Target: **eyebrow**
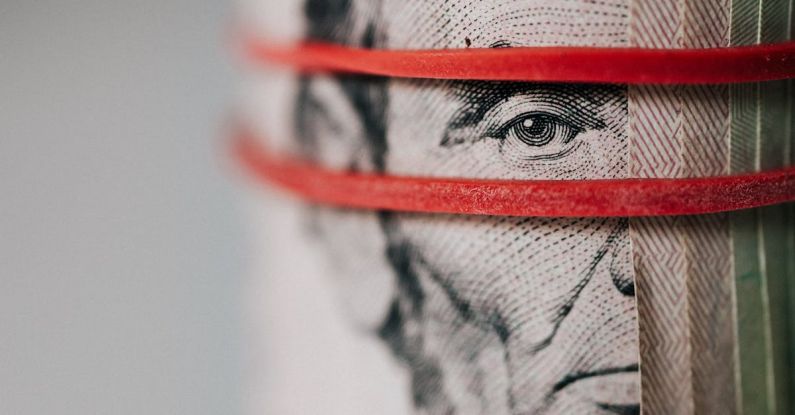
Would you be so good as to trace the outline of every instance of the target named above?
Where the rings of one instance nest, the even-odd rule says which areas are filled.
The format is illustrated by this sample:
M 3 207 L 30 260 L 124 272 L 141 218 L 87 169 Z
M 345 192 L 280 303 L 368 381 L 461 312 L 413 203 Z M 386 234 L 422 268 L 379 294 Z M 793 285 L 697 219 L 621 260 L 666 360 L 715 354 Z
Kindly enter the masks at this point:
M 452 88 L 455 97 L 464 101 L 464 105 L 454 116 L 449 123 L 448 128 L 459 128 L 477 124 L 481 122 L 486 113 L 493 107 L 514 95 L 526 90 L 526 89 L 514 83 L 506 83 L 479 81 L 471 82 L 461 81 L 459 82 L 454 82 Z

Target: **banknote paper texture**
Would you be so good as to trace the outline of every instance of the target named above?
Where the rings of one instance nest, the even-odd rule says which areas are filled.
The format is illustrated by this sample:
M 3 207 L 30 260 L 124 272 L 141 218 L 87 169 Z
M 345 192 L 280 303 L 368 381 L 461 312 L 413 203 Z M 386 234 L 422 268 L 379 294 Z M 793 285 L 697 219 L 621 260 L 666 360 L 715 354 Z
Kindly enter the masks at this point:
M 726 215 L 703 215 L 699 216 L 632 219 L 631 226 L 636 265 L 640 317 L 640 345 L 643 357 L 643 407 L 649 413 L 734 413 L 735 372 L 733 366 L 734 325 L 732 307 L 731 255 L 728 222 Z M 728 174 L 730 110 L 728 86 L 655 86 L 630 86 L 629 118 L 633 177 L 695 177 Z M 660 48 L 696 48 L 729 46 L 730 4 L 724 0 L 663 0 L 652 2 L 634 2 L 631 9 L 633 46 Z
M 746 214 L 659 218 L 531 218 L 355 211 L 307 205 L 269 195 L 255 214 L 262 224 L 262 258 L 250 304 L 261 343 L 255 343 L 252 387 L 252 411 L 284 413 L 553 414 L 593 414 L 786 413 L 791 360 L 790 323 L 792 259 L 783 253 L 794 245 L 792 208 L 784 206 Z M 790 165 L 792 122 L 789 82 L 735 86 L 642 86 L 392 79 L 350 75 L 300 75 L 276 68 L 252 74 L 247 82 L 242 113 L 269 146 L 333 168 L 401 175 L 506 179 L 595 179 L 641 177 L 701 177 Z M 735 0 L 489 0 L 241 0 L 241 21 L 260 36 L 284 42 L 312 39 L 365 48 L 399 49 L 490 48 L 555 45 L 616 47 L 703 48 L 776 41 L 790 37 L 791 1 Z M 760 146 L 761 131 L 780 140 L 768 151 Z

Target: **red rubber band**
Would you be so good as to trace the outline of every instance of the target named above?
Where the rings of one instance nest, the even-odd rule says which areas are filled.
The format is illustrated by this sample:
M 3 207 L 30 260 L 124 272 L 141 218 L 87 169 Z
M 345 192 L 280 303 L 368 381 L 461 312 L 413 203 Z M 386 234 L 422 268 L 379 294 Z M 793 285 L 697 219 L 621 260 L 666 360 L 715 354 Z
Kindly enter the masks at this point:
M 471 80 L 642 84 L 709 84 L 751 82 L 795 78 L 795 42 L 752 46 L 700 49 L 655 49 L 587 47 L 527 47 L 482 49 L 478 48 L 438 50 L 378 50 L 354 48 L 322 43 L 309 43 L 292 46 L 271 44 L 253 37 L 243 37 L 242 44 L 244 55 L 258 63 L 274 62 L 289 65 L 305 72 L 338 72 L 396 77 Z
M 382 210 L 508 216 L 589 217 L 624 217 L 702 214 L 753 208 L 795 200 L 795 167 L 780 170 L 734 176 L 675 179 L 561 180 L 486 180 L 409 177 L 336 171 L 288 157 L 271 154 L 249 134 L 243 132 L 234 137 L 233 148 L 235 158 L 255 177 L 291 192 L 309 201 L 343 207 Z

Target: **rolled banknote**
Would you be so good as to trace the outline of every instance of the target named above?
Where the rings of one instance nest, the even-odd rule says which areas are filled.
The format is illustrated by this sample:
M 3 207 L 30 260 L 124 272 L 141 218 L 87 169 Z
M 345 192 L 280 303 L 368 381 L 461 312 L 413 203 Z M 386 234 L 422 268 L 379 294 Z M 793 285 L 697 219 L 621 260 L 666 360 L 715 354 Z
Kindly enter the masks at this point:
M 788 413 L 793 326 L 785 317 L 793 305 L 793 261 L 783 253 L 794 245 L 792 208 L 784 206 L 749 213 L 657 218 L 548 218 L 372 212 L 317 206 L 264 191 L 250 209 L 259 229 L 256 271 L 249 298 L 252 331 L 250 401 L 252 413 L 589 414 Z M 724 86 L 644 86 L 395 79 L 353 75 L 299 74 L 280 67 L 250 71 L 242 92 L 242 116 L 267 146 L 336 169 L 432 177 L 576 180 L 639 177 L 700 177 L 790 165 L 793 132 L 789 83 Z M 463 0 L 240 0 L 240 21 L 247 33 L 280 42 L 311 40 L 374 49 L 499 48 L 525 46 L 568 46 L 700 48 L 787 40 L 790 32 L 791 1 L 753 0 Z

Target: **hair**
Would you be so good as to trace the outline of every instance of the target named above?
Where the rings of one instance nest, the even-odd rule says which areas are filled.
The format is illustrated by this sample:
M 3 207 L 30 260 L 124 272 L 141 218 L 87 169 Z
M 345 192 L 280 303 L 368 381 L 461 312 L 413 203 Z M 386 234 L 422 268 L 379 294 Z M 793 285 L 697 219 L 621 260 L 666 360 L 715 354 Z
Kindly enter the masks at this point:
M 388 242 L 385 255 L 397 279 L 397 290 L 385 317 L 375 334 L 389 346 L 395 356 L 410 368 L 412 397 L 416 407 L 451 408 L 442 386 L 442 370 L 439 364 L 421 352 L 423 340 L 421 335 L 408 333 L 406 328 L 422 319 L 425 296 L 412 265 L 412 247 L 406 243 L 397 234 L 391 214 L 387 212 L 378 212 L 378 220 Z M 350 0 L 306 0 L 304 11 L 307 22 L 307 36 L 313 40 L 319 40 L 359 47 L 371 48 L 383 43 L 385 36 L 379 29 L 376 16 L 356 12 L 354 3 Z M 341 88 L 345 100 L 355 111 L 363 131 L 364 147 L 372 167 L 378 171 L 384 171 L 387 148 L 386 131 L 386 116 L 388 103 L 387 79 L 382 77 L 347 75 L 336 75 L 333 79 Z M 301 150 L 307 158 L 316 159 L 320 150 L 320 140 L 324 139 L 312 125 L 328 116 L 328 112 L 324 105 L 314 94 L 312 84 L 315 80 L 311 75 L 303 75 L 299 80 L 294 116 L 294 126 Z M 363 25 L 355 19 L 368 19 Z M 363 27 L 358 34 L 352 27 Z M 371 8 L 376 0 L 367 0 Z
M 368 17 L 366 13 L 357 13 L 352 0 L 306 0 L 304 12 L 307 23 L 307 37 L 312 40 L 319 40 L 365 48 L 372 48 L 383 42 L 384 36 L 378 29 L 376 19 Z M 368 150 L 368 155 L 375 169 L 382 171 L 384 167 L 384 158 L 387 150 L 385 117 L 388 103 L 386 78 L 368 76 L 346 75 L 338 75 L 333 78 L 340 86 L 348 103 L 355 110 L 363 130 L 364 143 L 360 143 Z M 294 128 L 305 156 L 312 158 L 317 157 L 318 143 L 325 138 L 317 135 L 309 126 L 327 115 L 327 111 L 314 95 L 311 88 L 313 79 L 310 75 L 300 77 L 294 117 Z M 358 33 L 352 29 L 356 19 L 367 19 L 364 25 L 364 30 Z

